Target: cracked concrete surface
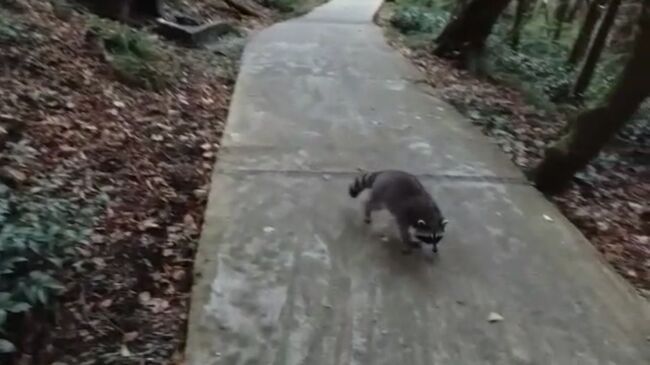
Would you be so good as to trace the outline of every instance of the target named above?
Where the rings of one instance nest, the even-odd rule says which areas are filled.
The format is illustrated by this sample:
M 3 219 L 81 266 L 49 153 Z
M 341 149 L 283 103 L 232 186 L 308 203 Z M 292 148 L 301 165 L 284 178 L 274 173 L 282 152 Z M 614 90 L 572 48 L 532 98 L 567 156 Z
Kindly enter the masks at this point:
M 646 303 L 602 261 L 590 244 L 540 193 L 524 183 L 522 175 L 499 150 L 448 105 L 426 93 L 423 86 L 409 82 L 420 77 L 415 69 L 385 44 L 381 30 L 370 22 L 381 0 L 334 0 L 303 17 L 273 26 L 257 35 L 246 48 L 219 160 L 216 167 L 197 258 L 186 353 L 189 365 L 246 365 L 545 364 L 650 364 L 650 312 Z M 428 252 L 409 256 L 400 255 L 394 224 L 382 213 L 373 228 L 363 226 L 360 202 L 349 198 L 346 191 L 358 168 L 371 169 L 399 168 L 419 174 L 451 221 L 437 257 Z M 505 318 L 496 324 L 486 320 L 492 311 Z

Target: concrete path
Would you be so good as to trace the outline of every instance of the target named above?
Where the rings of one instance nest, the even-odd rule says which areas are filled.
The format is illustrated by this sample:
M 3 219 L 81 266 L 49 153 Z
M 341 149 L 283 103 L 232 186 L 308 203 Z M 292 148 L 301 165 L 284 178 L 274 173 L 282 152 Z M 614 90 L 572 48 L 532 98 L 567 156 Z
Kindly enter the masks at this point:
M 306 16 L 268 29 L 253 38 L 246 50 L 214 179 L 197 260 L 187 348 L 188 365 L 326 365 L 617 364 L 625 365 L 650 364 L 650 316 L 647 304 L 601 261 L 593 248 L 554 206 L 528 185 L 504 155 L 448 105 L 436 99 L 411 81 L 420 77 L 410 64 L 387 46 L 380 30 L 370 22 L 381 0 L 335 0 Z M 371 230 L 363 226 L 360 203 L 347 197 L 347 187 L 358 169 L 400 168 L 420 174 L 451 222 L 437 258 L 426 252 L 403 257 L 385 214 Z M 503 321 L 491 324 L 486 320 L 492 311 L 501 314 Z

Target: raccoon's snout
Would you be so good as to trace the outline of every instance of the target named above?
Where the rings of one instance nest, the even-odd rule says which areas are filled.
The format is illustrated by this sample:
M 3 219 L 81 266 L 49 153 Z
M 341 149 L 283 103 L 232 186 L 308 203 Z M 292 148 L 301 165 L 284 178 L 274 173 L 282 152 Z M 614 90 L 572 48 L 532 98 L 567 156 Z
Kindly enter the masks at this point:
M 430 233 L 426 234 L 420 233 L 421 234 L 416 234 L 416 238 L 420 241 L 427 244 L 434 245 L 434 247 L 436 247 L 443 237 L 441 234 L 435 233 Z
M 437 242 L 434 234 L 416 234 L 417 239 L 425 243 L 430 244 L 434 244 Z

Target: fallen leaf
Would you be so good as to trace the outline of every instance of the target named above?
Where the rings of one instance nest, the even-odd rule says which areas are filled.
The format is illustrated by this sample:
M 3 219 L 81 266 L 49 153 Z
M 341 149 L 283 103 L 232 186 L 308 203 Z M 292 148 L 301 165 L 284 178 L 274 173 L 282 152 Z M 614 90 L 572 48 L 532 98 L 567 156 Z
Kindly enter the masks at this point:
M 22 172 L 18 170 L 4 166 L 0 171 L 0 181 L 4 180 L 12 184 L 23 184 L 27 179 L 27 175 Z
M 138 337 L 139 333 L 137 331 L 134 331 L 130 332 L 124 333 L 123 338 L 123 342 L 130 342 L 134 340 Z
M 154 218 L 148 218 L 140 223 L 139 225 L 139 229 L 142 231 L 144 231 L 150 228 L 159 228 L 159 226 L 156 222 Z
M 150 302 L 151 298 L 151 294 L 150 293 L 145 291 L 146 292 L 141 292 L 138 297 L 141 304 L 145 304 L 145 305 Z
M 124 357 L 130 357 L 131 355 L 131 353 L 127 346 L 124 344 L 122 344 L 120 351 L 120 355 Z
M 175 270 L 172 275 L 173 279 L 178 280 L 180 280 L 185 277 L 186 274 L 184 270 L 180 269 L 179 270 Z
M 194 233 L 194 232 L 198 231 L 198 226 L 195 221 L 192 215 L 187 213 L 184 217 L 183 222 L 184 222 L 185 230 L 190 233 Z
M 100 304 L 101 307 L 103 308 L 107 308 L 111 306 L 113 302 L 112 299 L 104 299 Z

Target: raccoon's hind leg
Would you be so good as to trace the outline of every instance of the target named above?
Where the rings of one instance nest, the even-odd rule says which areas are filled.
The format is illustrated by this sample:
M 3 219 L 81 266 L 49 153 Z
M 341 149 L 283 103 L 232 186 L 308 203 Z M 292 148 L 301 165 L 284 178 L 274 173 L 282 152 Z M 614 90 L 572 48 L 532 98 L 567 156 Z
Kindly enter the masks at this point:
M 372 212 L 380 209 L 381 208 L 381 204 L 377 202 L 377 200 L 373 197 L 372 193 L 370 197 L 365 203 L 364 210 L 364 222 L 369 225 L 372 221 Z

